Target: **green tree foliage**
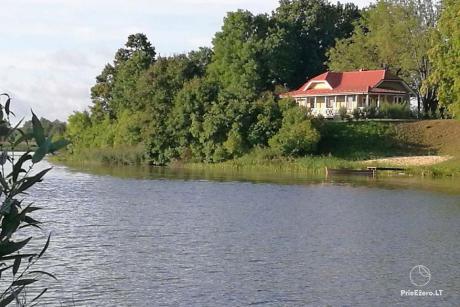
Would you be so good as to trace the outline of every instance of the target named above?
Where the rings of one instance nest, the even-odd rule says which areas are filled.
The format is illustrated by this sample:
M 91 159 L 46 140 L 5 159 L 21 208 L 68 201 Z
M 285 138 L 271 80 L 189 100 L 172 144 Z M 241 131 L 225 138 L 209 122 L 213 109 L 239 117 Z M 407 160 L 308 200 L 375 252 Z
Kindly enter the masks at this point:
M 66 136 L 77 146 L 83 147 L 85 148 L 90 147 L 93 143 L 93 136 L 89 133 L 92 126 L 90 115 L 88 112 L 84 111 L 85 112 L 74 112 L 68 119 L 68 123 L 67 127 Z
M 423 88 L 422 86 L 429 76 L 431 69 L 431 64 L 428 59 L 428 51 L 430 47 L 430 42 L 429 38 L 436 22 L 436 4 L 430 0 L 419 1 L 409 0 L 380 0 L 364 12 L 360 20 L 356 24 L 352 37 L 338 41 L 336 46 L 328 51 L 330 69 L 338 71 L 353 70 L 362 68 L 371 69 L 387 68 L 406 81 L 416 92 L 423 105 L 426 112 L 434 113 L 437 108 L 436 87 Z
M 255 147 L 266 147 L 282 125 L 284 111 L 292 107 L 291 102 L 280 101 L 277 94 L 285 90 L 284 83 L 289 82 L 295 85 L 305 78 L 305 65 L 312 74 L 322 68 L 326 49 L 334 44 L 336 38 L 346 37 L 353 29 L 351 22 L 358 14 L 357 7 L 350 5 L 331 5 L 322 0 L 300 1 L 282 1 L 280 9 L 271 16 L 263 14 L 257 15 L 241 10 L 227 14 L 222 29 L 213 38 L 213 49 L 201 48 L 186 54 L 180 54 L 168 57 L 156 57 L 155 50 L 143 33 L 129 36 L 126 45 L 116 52 L 113 62 L 105 66 L 91 90 L 92 105 L 89 112 L 77 112 L 69 117 L 67 136 L 73 141 L 72 150 L 74 154 L 89 149 L 107 149 L 122 150 L 128 146 L 135 148 L 145 147 L 145 155 L 132 155 L 146 157 L 148 164 L 163 165 L 177 159 L 199 161 L 216 162 L 241 156 Z M 286 72 L 277 63 L 281 60 L 288 65 Z M 302 14 L 298 14 L 297 8 L 302 9 Z M 305 147 L 297 153 L 305 152 Z
M 31 187 L 42 181 L 44 176 L 52 169 L 49 168 L 36 172 L 35 167 L 48 153 L 52 153 L 66 146 L 68 142 L 64 140 L 53 141 L 45 132 L 46 130 L 39 119 L 32 112 L 31 130 L 26 132 L 18 128 L 21 122 L 13 127 L 10 121 L 10 106 L 11 98 L 6 94 L 0 95 L 7 98 L 4 104 L 0 104 L 0 212 L 0 283 L 2 290 L 0 294 L 0 306 L 6 306 L 13 302 L 18 306 L 24 306 L 28 304 L 36 304 L 38 299 L 47 291 L 47 287 L 30 299 L 27 294 L 26 288 L 39 281 L 43 277 L 50 277 L 56 279 L 51 273 L 34 269 L 38 261 L 41 260 L 50 243 L 50 236 L 41 251 L 36 251 L 28 244 L 32 241 L 31 232 L 25 232 L 23 228 L 40 228 L 41 223 L 32 217 L 32 213 L 41 208 L 25 203 L 23 197 Z M 38 147 L 33 153 L 29 148 L 25 153 L 19 154 L 14 151 L 17 144 L 24 142 L 28 143 L 32 138 Z M 5 145 L 13 151 L 9 152 L 4 149 Z
M 46 137 L 50 137 L 52 139 L 56 139 L 61 138 L 64 136 L 66 129 L 66 123 L 58 120 L 51 121 L 47 119 L 42 117 L 41 119 L 40 117 L 40 122 L 44 130 L 44 133 Z M 30 121 L 26 121 L 23 126 L 22 129 L 25 133 L 27 133 L 31 134 L 33 130 L 33 123 L 31 119 Z
M 147 153 L 155 164 L 164 164 L 170 160 L 176 153 L 174 149 L 176 144 L 173 138 L 173 132 L 171 128 L 168 124 L 174 104 L 174 99 L 177 94 L 183 87 L 186 82 L 203 74 L 202 67 L 202 59 L 194 57 L 198 54 L 193 54 L 194 58 L 184 55 L 179 55 L 167 58 L 161 58 L 153 65 L 149 69 L 138 81 L 138 85 L 137 92 L 134 97 L 141 103 L 140 109 L 146 111 L 149 116 L 149 120 L 146 124 L 145 135 L 147 149 Z
M 437 28 L 434 34 L 434 42 L 432 50 L 430 50 L 430 58 L 433 62 L 434 70 L 430 78 L 429 83 L 438 86 L 438 96 L 442 105 L 446 106 L 454 113 L 456 117 L 460 116 L 460 24 L 460 2 L 455 0 L 444 0 L 442 3 L 442 11 Z
M 285 111 L 283 116 L 282 125 L 277 134 L 272 137 L 269 141 L 270 146 L 284 155 L 291 156 L 303 156 L 314 152 L 320 139 L 319 133 L 312 125 L 307 108 L 303 107 L 294 107 Z
M 113 85 L 115 74 L 115 68 L 111 64 L 107 64 L 104 68 L 100 75 L 96 76 L 96 83 L 91 89 L 91 97 L 93 104 L 91 107 L 91 111 L 92 115 L 95 120 L 101 120 L 107 115 L 113 119 L 115 115 L 111 101 L 112 99 L 112 93 Z
M 208 112 L 213 104 L 216 104 L 218 95 L 218 85 L 214 82 L 200 78 L 196 78 L 188 81 L 175 97 L 174 102 L 174 106 L 168 123 L 171 128 L 177 151 L 177 156 L 186 159 L 194 157 L 198 159 L 204 159 L 203 146 L 202 144 L 205 139 L 203 133 L 203 123 Z
M 268 44 L 269 39 L 268 32 L 270 19 L 265 15 L 254 15 L 248 11 L 238 10 L 240 11 L 228 13 L 221 31 L 216 34 L 213 41 L 214 53 L 212 60 L 208 70 L 210 77 L 218 82 L 224 89 L 244 98 L 253 98 L 259 93 L 264 90 L 269 86 L 268 65 L 268 57 L 270 50 Z
M 124 48 L 119 49 L 116 53 L 113 66 L 109 64 L 104 69 L 101 75 L 97 78 L 103 81 L 101 84 L 109 90 L 108 94 L 101 88 L 102 96 L 95 96 L 103 99 L 108 97 L 109 105 L 105 108 L 113 112 L 115 116 L 125 108 L 136 110 L 140 109 L 139 101 L 133 98 L 137 91 L 137 83 L 139 78 L 155 61 L 155 50 L 144 34 L 138 33 L 129 36 Z M 95 83 L 97 87 L 99 82 Z
M 323 0 L 280 0 L 280 6 L 274 11 L 271 32 L 271 42 L 274 46 L 270 66 L 277 83 L 286 84 L 291 88 L 296 88 L 305 82 L 305 79 L 323 72 L 326 68 L 325 63 L 327 59 L 325 54 L 327 50 L 335 45 L 335 40 L 349 37 L 353 31 L 353 22 L 361 16 L 359 10 L 355 4 L 341 4 L 333 5 Z

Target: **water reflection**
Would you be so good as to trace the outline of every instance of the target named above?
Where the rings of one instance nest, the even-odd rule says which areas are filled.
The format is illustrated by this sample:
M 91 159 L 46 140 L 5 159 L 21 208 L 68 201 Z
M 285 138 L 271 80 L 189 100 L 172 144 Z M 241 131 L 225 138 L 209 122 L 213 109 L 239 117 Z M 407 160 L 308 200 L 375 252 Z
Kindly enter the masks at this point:
M 399 305 L 436 306 L 441 305 L 452 306 L 460 300 L 458 289 L 460 282 L 457 263 L 460 256 L 460 196 L 406 189 L 406 184 L 380 182 L 363 179 L 326 181 L 322 178 L 306 178 L 278 174 L 200 173 L 166 169 L 103 168 L 86 170 L 56 166 L 43 183 L 34 188 L 30 198 L 45 209 L 39 219 L 48 221 L 45 227 L 53 232 L 53 238 L 47 257 L 47 269 L 59 278 L 42 302 L 46 306 L 242 306 L 253 305 L 276 306 L 390 306 Z M 407 273 L 417 263 L 429 267 L 434 277 L 429 287 L 446 290 L 443 298 L 400 298 L 400 289 L 412 289 Z
M 322 184 L 361 186 L 390 189 L 412 189 L 443 193 L 456 194 L 460 194 L 460 179 L 453 177 L 434 178 L 428 177 L 402 175 L 387 173 L 380 173 L 376 178 L 372 178 L 364 176 L 333 176 L 326 178 L 324 174 L 306 174 L 282 172 L 256 171 L 232 170 L 193 170 L 181 168 L 153 167 L 120 166 L 112 167 L 97 165 L 89 166 L 88 165 L 67 165 L 70 171 L 77 172 L 84 172 L 97 175 L 106 176 L 112 176 L 122 178 L 145 179 L 199 180 L 224 181 L 234 181 L 260 183 L 266 183 L 285 184 L 289 185 Z

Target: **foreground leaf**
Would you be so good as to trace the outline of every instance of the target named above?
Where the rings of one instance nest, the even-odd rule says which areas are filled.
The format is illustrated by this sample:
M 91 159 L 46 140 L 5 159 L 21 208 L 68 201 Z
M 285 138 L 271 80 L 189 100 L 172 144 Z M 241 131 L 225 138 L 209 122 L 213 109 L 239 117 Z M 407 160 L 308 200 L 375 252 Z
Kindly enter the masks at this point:
M 10 304 L 14 299 L 18 297 L 18 296 L 24 288 L 24 286 L 23 286 L 21 287 L 20 287 L 14 291 L 9 295 L 0 301 L 0 307 L 4 307 Z
M 1 242 L 0 245 L 0 257 L 7 255 L 8 255 L 17 251 L 24 247 L 31 239 L 31 237 L 28 238 L 28 239 L 18 242 L 14 242 L 10 241 L 6 242 Z
M 32 117 L 33 133 L 35 140 L 38 146 L 40 147 L 45 141 L 44 129 L 43 128 L 40 121 L 36 115 L 32 112 Z

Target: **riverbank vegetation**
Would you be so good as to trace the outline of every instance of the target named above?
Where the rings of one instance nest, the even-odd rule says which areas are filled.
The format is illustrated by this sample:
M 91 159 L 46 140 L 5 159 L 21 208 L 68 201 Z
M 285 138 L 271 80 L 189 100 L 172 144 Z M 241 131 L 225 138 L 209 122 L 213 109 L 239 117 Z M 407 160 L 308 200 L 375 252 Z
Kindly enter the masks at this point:
M 424 145 L 412 140 L 401 141 L 402 134 L 399 124 L 368 121 L 373 118 L 414 118 L 414 113 L 405 105 L 397 109 L 389 105 L 381 109 L 356 112 L 354 119 L 344 118 L 343 122 L 328 122 L 311 116 L 307 109 L 298 106 L 290 99 L 279 99 L 279 94 L 302 85 L 307 77 L 311 77 L 328 69 L 387 68 L 410 84 L 417 94 L 420 106 L 415 112 L 415 117 L 438 118 L 455 116 L 458 103 L 454 64 L 445 76 L 439 65 L 459 48 L 455 41 L 446 45 L 444 40 L 455 23 L 447 9 L 456 5 L 453 1 L 443 1 L 441 10 L 431 1 L 380 1 L 361 11 L 353 4 L 331 4 L 322 0 L 293 0 L 280 2 L 279 6 L 271 15 L 263 14 L 256 15 L 244 10 L 227 13 L 221 30 L 214 36 L 212 48 L 201 48 L 192 52 L 168 57 L 158 57 L 154 47 L 143 33 L 130 35 L 125 46 L 116 52 L 113 62 L 105 66 L 91 90 L 92 104 L 89 111 L 77 112 L 69 117 L 66 135 L 73 143 L 68 153 L 63 158 L 75 161 L 95 161 L 112 164 L 187 165 L 195 167 L 201 163 L 216 164 L 208 167 L 254 165 L 302 165 L 306 168 L 353 166 L 360 160 L 399 155 L 425 154 Z
M 191 163 L 175 166 L 189 169 L 202 170 L 228 170 L 232 169 L 263 171 L 290 172 L 309 174 L 324 174 L 325 167 L 334 168 L 365 168 L 369 166 L 392 167 L 402 167 L 406 169 L 406 173 L 425 176 L 460 176 L 460 122 L 453 120 L 426 120 L 422 121 L 397 123 L 367 122 L 348 123 L 344 122 L 328 122 L 322 128 L 322 132 L 325 136 L 319 143 L 316 154 L 298 158 L 281 157 L 268 149 L 257 148 L 247 155 L 233 160 L 215 164 Z M 422 157 L 439 155 L 446 157 L 443 162 L 434 164 L 428 163 L 421 165 L 415 162 Z M 387 157 L 397 157 L 400 156 L 405 157 L 406 163 L 394 163 L 378 158 Z

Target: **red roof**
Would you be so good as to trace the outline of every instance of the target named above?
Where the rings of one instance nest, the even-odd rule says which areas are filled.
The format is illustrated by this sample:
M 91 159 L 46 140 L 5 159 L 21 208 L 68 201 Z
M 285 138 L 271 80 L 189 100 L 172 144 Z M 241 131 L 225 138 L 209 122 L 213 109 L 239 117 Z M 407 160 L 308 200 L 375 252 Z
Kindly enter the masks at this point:
M 346 93 L 401 93 L 401 91 L 390 90 L 379 88 L 375 88 L 382 80 L 395 80 L 403 82 L 400 78 L 394 76 L 387 70 L 363 70 L 361 71 L 339 72 L 326 72 L 309 80 L 297 90 L 286 93 L 282 95 L 284 97 L 289 96 L 293 97 L 304 96 L 309 96 Z M 321 89 L 316 89 L 308 88 L 315 83 L 322 83 L 331 88 Z

